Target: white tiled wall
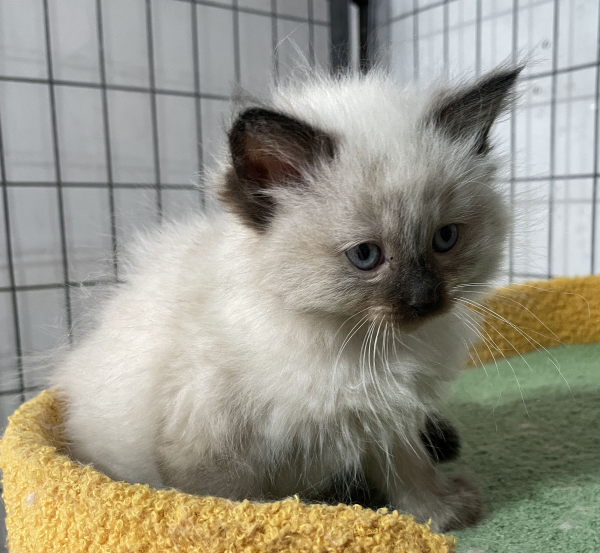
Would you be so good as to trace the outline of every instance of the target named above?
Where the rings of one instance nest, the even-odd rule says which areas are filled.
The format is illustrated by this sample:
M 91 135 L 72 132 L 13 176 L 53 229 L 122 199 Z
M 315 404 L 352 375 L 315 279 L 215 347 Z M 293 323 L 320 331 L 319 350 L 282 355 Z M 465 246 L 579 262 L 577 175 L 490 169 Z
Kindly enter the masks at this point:
M 20 372 L 16 360 L 19 346 L 24 353 L 38 353 L 63 342 L 70 321 L 79 321 L 91 300 L 107 291 L 106 280 L 115 276 L 113 240 L 119 253 L 136 229 L 159 224 L 161 217 L 173 220 L 201 207 L 201 194 L 194 184 L 203 166 L 209 164 L 223 139 L 223 123 L 236 82 L 254 95 L 262 95 L 274 73 L 283 78 L 300 60 L 327 67 L 329 56 L 329 1 L 325 0 L 85 0 L 0 0 L 0 168 L 0 326 L 0 434 L 7 417 L 29 392 L 9 393 L 42 385 L 44 375 L 26 360 Z
M 388 31 L 391 69 L 404 83 L 416 77 L 425 85 L 434 78 L 446 74 L 452 77 L 477 75 L 516 55 L 531 55 L 532 62 L 525 72 L 522 101 L 513 121 L 510 117 L 496 129 L 501 149 L 508 154 L 513 153 L 512 186 L 516 220 L 514 247 L 506 275 L 514 280 L 563 275 L 582 275 L 600 271 L 600 235 L 596 234 L 595 259 L 592 268 L 592 250 L 594 189 L 597 184 L 597 122 L 598 32 L 599 2 L 594 0 L 448 0 L 444 2 L 424 0 L 390 0 L 389 16 L 378 24 Z

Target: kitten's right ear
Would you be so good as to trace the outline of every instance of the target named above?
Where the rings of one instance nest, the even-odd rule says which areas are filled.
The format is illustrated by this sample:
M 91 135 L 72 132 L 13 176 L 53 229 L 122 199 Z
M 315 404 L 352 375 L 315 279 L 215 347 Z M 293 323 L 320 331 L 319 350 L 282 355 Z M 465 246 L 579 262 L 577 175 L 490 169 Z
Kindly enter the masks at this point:
M 497 69 L 483 76 L 473 83 L 456 89 L 443 92 L 435 98 L 427 116 L 427 122 L 454 140 L 469 141 L 473 143 L 473 153 L 480 155 L 488 153 L 490 149 L 489 138 L 490 131 L 494 123 L 500 114 L 508 108 L 514 96 L 514 91 L 517 79 L 524 66 L 520 65 L 514 67 Z
M 233 168 L 227 176 L 226 183 L 220 194 L 220 198 L 248 225 L 256 230 L 263 231 L 267 228 L 277 209 L 275 198 L 270 192 L 274 187 L 304 187 L 307 174 L 320 163 L 332 160 L 335 153 L 334 139 L 326 133 L 292 117 L 270 110 L 259 108 L 251 108 L 240 114 L 228 134 L 230 152 Z

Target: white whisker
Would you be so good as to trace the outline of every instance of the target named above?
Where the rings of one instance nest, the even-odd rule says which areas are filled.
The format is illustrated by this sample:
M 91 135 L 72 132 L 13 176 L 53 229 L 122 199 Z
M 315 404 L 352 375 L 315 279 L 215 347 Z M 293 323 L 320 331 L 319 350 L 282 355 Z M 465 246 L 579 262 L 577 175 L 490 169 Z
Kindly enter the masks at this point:
M 528 409 L 525 401 L 522 387 L 515 370 L 512 364 L 508 358 L 501 352 L 505 360 L 511 369 L 519 390 L 522 401 L 528 418 L 530 417 Z M 491 325 L 488 320 L 488 324 L 506 341 L 510 344 L 513 348 L 521 357 L 527 366 L 532 370 L 531 366 L 529 364 L 525 358 L 519 353 L 517 348 L 501 333 L 492 325 Z M 457 298 L 457 301 L 464 301 Z

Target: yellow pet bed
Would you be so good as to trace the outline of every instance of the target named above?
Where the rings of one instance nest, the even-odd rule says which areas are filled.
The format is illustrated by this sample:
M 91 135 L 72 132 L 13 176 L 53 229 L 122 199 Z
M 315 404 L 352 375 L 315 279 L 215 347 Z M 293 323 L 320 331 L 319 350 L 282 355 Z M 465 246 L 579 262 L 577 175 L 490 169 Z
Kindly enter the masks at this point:
M 271 503 L 234 502 L 214 497 L 202 498 L 176 492 L 152 490 L 147 486 L 115 482 L 89 467 L 76 464 L 59 450 L 61 406 L 53 391 L 46 391 L 24 405 L 13 415 L 0 445 L 0 466 L 3 476 L 10 553 L 35 552 L 133 552 L 148 553 L 161 551 L 221 553 L 230 552 L 305 552 L 441 553 L 453 551 L 454 538 L 432 533 L 427 526 L 415 523 L 412 518 L 383 510 L 376 512 L 356 506 L 306 505 L 294 499 Z M 600 277 L 587 277 L 578 279 L 562 279 L 501 289 L 480 309 L 486 316 L 484 335 L 498 347 L 478 346 L 473 358 L 484 360 L 562 343 L 586 343 L 600 341 Z M 517 326 L 532 338 L 524 338 Z
M 583 344 L 600 342 L 600 276 L 589 276 L 585 277 L 557 278 L 546 281 L 539 281 L 513 285 L 498 289 L 488 298 L 483 307 L 472 306 L 474 310 L 482 314 L 484 318 L 482 333 L 484 339 L 477 344 L 472 355 L 476 363 L 500 359 L 560 345 Z

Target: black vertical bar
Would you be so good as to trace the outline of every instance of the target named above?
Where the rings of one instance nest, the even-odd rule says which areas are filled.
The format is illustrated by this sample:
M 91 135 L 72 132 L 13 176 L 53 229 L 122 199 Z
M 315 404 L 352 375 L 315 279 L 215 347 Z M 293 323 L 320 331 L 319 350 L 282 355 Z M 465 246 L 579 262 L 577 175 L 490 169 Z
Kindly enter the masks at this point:
M 206 200 L 203 180 L 203 148 L 202 125 L 201 85 L 200 76 L 199 43 L 197 20 L 197 3 L 194 1 L 191 2 L 192 16 L 192 35 L 194 74 L 195 107 L 197 148 L 198 173 L 200 196 L 200 205 L 204 209 Z
M 516 155 L 516 110 L 514 104 L 511 107 L 510 132 L 510 202 L 511 214 L 515 212 L 515 201 Z M 517 64 L 518 42 L 518 26 L 519 0 L 513 0 L 512 27 L 512 58 L 513 64 Z M 509 261 L 508 274 L 509 282 L 512 282 L 514 278 L 514 251 L 515 247 L 514 240 L 514 229 L 511 229 L 509 237 Z
M 159 222 L 161 222 L 163 217 L 162 190 L 160 171 L 159 143 L 158 132 L 156 92 L 154 53 L 153 33 L 152 24 L 152 9 L 151 4 L 152 0 L 146 0 L 147 47 L 148 51 L 149 83 L 150 89 L 152 134 L 153 146 L 154 168 L 157 209 Z
M 116 281 L 118 279 L 118 251 L 116 225 L 114 183 L 112 160 L 112 151 L 110 139 L 110 131 L 106 74 L 104 37 L 101 0 L 96 0 L 96 8 L 100 80 L 102 99 L 102 110 L 103 126 L 105 149 L 105 157 L 108 185 L 112 256 L 113 273 Z
M 366 73 L 371 68 L 371 61 L 370 42 L 372 34 L 371 29 L 372 26 L 369 6 L 371 1 L 367 0 L 354 0 L 354 3 L 358 6 L 359 12 L 359 68 L 362 73 Z
M 591 235 L 591 273 L 595 275 L 596 269 L 596 254 L 595 256 L 596 240 L 597 208 L 598 194 L 598 184 L 599 158 L 600 123 L 599 119 L 600 115 L 600 19 L 600 6 L 599 8 L 597 30 L 596 70 L 594 109 L 594 148 L 593 165 L 594 163 L 593 176 L 592 209 Z
M 48 84 L 49 91 L 54 159 L 57 197 L 59 216 L 60 234 L 62 254 L 63 277 L 69 341 L 72 341 L 72 313 L 68 269 L 68 262 L 66 236 L 64 205 L 62 182 L 61 162 L 60 158 L 55 91 L 50 30 L 49 13 L 48 0 L 43 0 L 46 49 L 46 57 L 49 86 Z
M 18 299 L 16 289 L 16 284 L 10 225 L 10 214 L 8 204 L 8 191 L 2 129 L 1 114 L 0 115 L 0 177 L 2 185 L 6 248 L 9 274 L 9 282 L 12 305 L 12 312 L 15 337 L 15 350 L 17 357 L 17 373 L 20 397 L 21 403 L 25 401 L 23 365 L 22 354 L 22 344 L 20 330 L 20 323 L 18 309 Z
M 559 25 L 559 0 L 554 0 L 553 42 L 552 71 L 551 83 L 550 144 L 550 181 L 548 205 L 548 244 L 547 277 L 551 279 L 552 273 L 552 251 L 554 232 L 553 226 L 554 204 L 555 180 L 555 156 L 556 134 L 556 107 L 557 85 L 558 47 Z
M 350 66 L 350 45 L 349 0 L 330 0 L 329 4 L 330 12 L 331 53 L 331 69 L 333 73 L 342 72 L 346 71 Z

